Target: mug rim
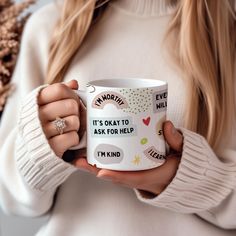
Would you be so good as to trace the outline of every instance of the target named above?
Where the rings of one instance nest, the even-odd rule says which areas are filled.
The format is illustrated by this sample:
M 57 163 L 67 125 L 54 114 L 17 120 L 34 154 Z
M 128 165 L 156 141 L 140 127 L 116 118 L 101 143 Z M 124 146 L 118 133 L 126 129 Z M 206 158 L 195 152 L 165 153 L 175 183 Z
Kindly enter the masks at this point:
M 166 86 L 168 85 L 167 81 L 160 80 L 156 79 L 143 78 L 139 77 L 129 77 L 125 78 L 117 78 L 105 79 L 101 79 L 90 81 L 87 84 L 91 86 L 103 88 L 120 89 L 122 88 L 127 89 L 138 89 L 152 88 Z

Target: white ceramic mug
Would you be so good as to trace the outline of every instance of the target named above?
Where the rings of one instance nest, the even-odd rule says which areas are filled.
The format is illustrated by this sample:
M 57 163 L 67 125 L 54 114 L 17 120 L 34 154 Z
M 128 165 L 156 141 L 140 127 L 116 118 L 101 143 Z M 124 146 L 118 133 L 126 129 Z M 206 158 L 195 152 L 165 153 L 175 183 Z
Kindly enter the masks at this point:
M 86 91 L 77 91 L 78 94 L 87 107 L 87 159 L 90 164 L 101 168 L 124 171 L 130 171 L 150 169 L 162 165 L 165 161 L 166 147 L 162 129 L 162 125 L 166 118 L 167 98 L 167 83 L 163 81 L 151 79 L 132 78 L 126 79 L 112 79 L 91 81 L 87 85 Z

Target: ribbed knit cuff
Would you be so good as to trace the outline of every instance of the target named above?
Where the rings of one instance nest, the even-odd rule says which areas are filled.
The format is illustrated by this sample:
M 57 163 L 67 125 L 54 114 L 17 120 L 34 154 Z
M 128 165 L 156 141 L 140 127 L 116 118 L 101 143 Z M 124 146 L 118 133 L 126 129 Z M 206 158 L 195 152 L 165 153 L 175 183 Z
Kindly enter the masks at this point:
M 39 93 L 41 89 L 45 88 L 48 85 L 43 85 L 32 91 L 26 98 L 23 103 L 21 107 L 18 123 L 18 136 L 16 142 L 16 154 L 15 152 L 17 166 L 21 174 L 30 187 L 36 190 L 45 191 L 50 189 L 54 190 L 58 186 L 71 174 L 77 169 L 72 165 L 63 161 L 61 158 L 57 157 L 53 150 L 51 148 L 42 129 L 41 124 L 39 119 L 37 99 Z
M 174 211 L 184 213 L 195 213 L 204 211 L 220 204 L 222 200 L 226 198 L 236 185 L 236 163 L 224 163 L 219 160 L 209 146 L 206 140 L 201 136 L 185 129 L 181 128 L 184 138 L 183 151 L 181 161 L 176 174 L 172 181 L 166 188 L 164 191 L 154 198 L 148 199 L 143 192 L 135 189 L 135 192 L 139 200 L 151 205 L 168 209 Z

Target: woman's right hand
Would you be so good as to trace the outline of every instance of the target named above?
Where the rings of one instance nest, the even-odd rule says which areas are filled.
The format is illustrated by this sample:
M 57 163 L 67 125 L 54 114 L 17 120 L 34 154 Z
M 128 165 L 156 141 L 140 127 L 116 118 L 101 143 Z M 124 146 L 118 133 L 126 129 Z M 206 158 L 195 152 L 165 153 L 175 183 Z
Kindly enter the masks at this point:
M 66 150 L 70 148 L 79 144 L 79 138 L 78 131 L 80 128 L 80 100 L 78 96 L 72 89 L 78 89 L 78 84 L 76 80 L 73 80 L 65 84 L 61 83 L 57 83 L 50 85 L 42 90 L 39 94 L 38 98 L 39 112 L 39 118 L 45 135 L 48 140 L 49 144 L 57 156 L 61 158 Z M 64 129 L 62 134 L 59 133 L 55 126 L 53 122 L 58 117 L 65 119 L 66 126 Z

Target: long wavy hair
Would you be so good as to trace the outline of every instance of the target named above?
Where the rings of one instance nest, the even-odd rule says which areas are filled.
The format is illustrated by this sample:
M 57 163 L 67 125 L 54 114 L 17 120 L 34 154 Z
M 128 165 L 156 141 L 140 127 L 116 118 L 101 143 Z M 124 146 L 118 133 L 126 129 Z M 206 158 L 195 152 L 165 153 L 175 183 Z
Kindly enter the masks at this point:
M 168 4 L 172 5 L 176 9 L 170 22 L 166 36 L 168 40 L 167 46 L 176 65 L 181 69 L 188 93 L 185 117 L 185 127 L 204 136 L 212 147 L 216 150 L 223 135 L 229 134 L 236 113 L 235 84 L 236 84 L 235 77 L 236 27 L 235 13 L 233 5 L 235 0 L 166 0 Z M 53 83 L 63 81 L 66 72 L 74 56 L 81 46 L 83 41 L 91 26 L 95 25 L 108 5 L 108 0 L 65 0 L 62 7 L 61 16 L 56 26 L 54 34 L 51 40 L 46 83 Z

